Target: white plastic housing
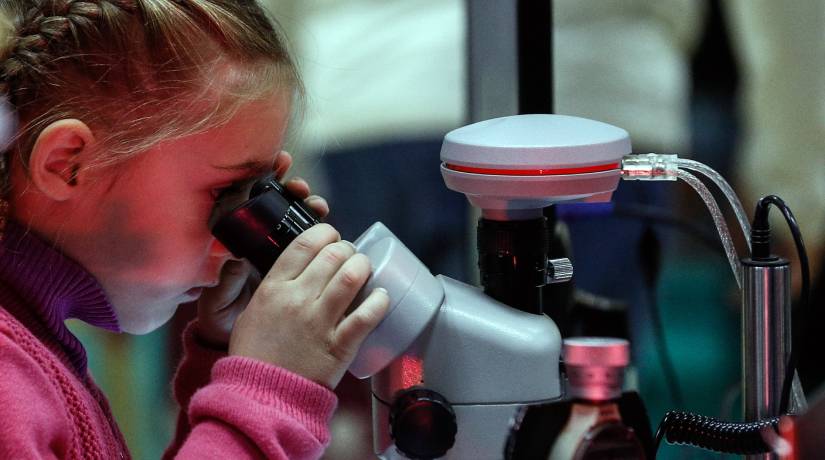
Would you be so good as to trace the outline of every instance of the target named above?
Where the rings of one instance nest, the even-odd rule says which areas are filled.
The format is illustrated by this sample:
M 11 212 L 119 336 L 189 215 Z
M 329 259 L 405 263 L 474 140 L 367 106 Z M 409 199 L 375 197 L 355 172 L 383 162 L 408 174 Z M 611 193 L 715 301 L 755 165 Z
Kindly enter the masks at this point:
M 526 313 L 507 306 L 485 295 L 479 288 L 440 275 L 436 278 L 443 286 L 445 299 L 435 318 L 403 356 L 374 376 L 372 386 L 374 395 L 385 401 L 392 401 L 397 391 L 415 385 L 422 385 L 439 393 L 453 404 L 503 404 L 545 401 L 559 397 L 561 393 L 558 365 L 562 342 L 559 330 L 548 316 Z
M 368 257 L 372 266 L 372 275 L 362 290 L 362 295 L 356 300 L 356 304 L 363 300 L 363 295 L 368 294 L 378 287 L 386 289 L 390 298 L 390 307 L 384 319 L 362 344 L 358 354 L 348 370 L 356 377 L 363 379 L 371 376 L 386 366 L 408 348 L 424 329 L 437 312 L 443 301 L 444 293 L 442 286 L 430 272 L 406 246 L 382 223 L 376 222 L 354 242 L 358 251 Z
M 481 208 L 484 215 L 515 214 L 529 210 L 536 210 L 561 201 L 608 201 L 616 188 L 621 174 L 620 163 L 623 156 L 632 152 L 628 133 L 622 129 L 602 122 L 576 117 L 561 115 L 532 114 L 506 117 L 483 121 L 456 129 L 446 135 L 441 149 L 442 175 L 448 188 L 466 194 L 471 203 Z
M 444 287 L 445 301 L 432 325 L 416 344 L 424 365 L 424 382 L 427 387 L 437 391 L 454 404 L 496 404 L 534 402 L 557 398 L 561 393 L 558 362 L 562 344 L 560 332 L 554 322 L 547 316 L 522 312 L 486 296 L 480 288 L 439 275 L 438 279 Z

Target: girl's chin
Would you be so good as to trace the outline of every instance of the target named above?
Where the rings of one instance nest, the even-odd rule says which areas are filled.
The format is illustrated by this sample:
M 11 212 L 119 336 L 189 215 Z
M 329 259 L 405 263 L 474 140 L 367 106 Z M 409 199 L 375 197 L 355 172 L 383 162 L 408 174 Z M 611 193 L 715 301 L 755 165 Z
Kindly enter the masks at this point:
M 178 305 L 184 302 L 170 302 L 167 304 L 157 304 L 149 306 L 148 305 L 137 311 L 132 313 L 117 311 L 118 323 L 123 332 L 136 335 L 142 335 L 150 333 L 158 329 L 171 319 L 177 309 Z

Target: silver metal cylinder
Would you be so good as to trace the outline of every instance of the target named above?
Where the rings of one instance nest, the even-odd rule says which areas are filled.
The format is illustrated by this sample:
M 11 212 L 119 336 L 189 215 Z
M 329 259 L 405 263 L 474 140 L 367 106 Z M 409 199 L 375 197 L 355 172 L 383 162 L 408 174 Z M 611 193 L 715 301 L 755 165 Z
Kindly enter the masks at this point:
M 475 122 L 519 113 L 518 13 L 516 0 L 466 0 L 468 24 L 468 63 L 469 117 L 471 122 Z
M 791 345 L 791 320 L 790 267 L 787 261 L 783 259 L 768 263 L 755 263 L 747 259 L 742 261 L 743 279 L 742 328 L 742 356 L 744 417 L 746 421 L 760 420 L 779 415 L 782 389 Z M 771 455 L 747 456 L 747 458 L 776 458 Z

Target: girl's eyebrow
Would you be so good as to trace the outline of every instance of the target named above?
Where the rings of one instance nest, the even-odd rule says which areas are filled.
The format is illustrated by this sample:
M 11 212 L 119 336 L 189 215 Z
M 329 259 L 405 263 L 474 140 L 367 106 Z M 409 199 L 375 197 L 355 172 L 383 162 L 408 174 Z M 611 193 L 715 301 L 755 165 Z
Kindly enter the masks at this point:
M 263 173 L 271 170 L 273 166 L 272 162 L 257 160 L 251 160 L 240 163 L 229 165 L 211 165 L 217 169 L 231 171 L 244 171 L 258 173 Z

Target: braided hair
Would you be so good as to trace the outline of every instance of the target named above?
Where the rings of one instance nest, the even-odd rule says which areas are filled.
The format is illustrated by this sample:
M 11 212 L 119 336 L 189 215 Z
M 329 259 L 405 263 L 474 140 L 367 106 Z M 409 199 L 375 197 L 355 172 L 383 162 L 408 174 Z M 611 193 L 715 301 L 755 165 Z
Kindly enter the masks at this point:
M 87 124 L 95 135 L 99 149 L 95 163 L 85 167 L 100 167 L 116 163 L 146 150 L 159 142 L 203 131 L 227 121 L 241 105 L 280 90 L 301 91 L 300 79 L 276 25 L 255 0 L 3 0 L 0 15 L 9 18 L 11 28 L 5 40 L 0 29 L 0 97 L 6 97 L 17 114 L 19 125 L 9 152 L 25 166 L 37 137 L 44 128 L 60 119 L 75 118 Z

